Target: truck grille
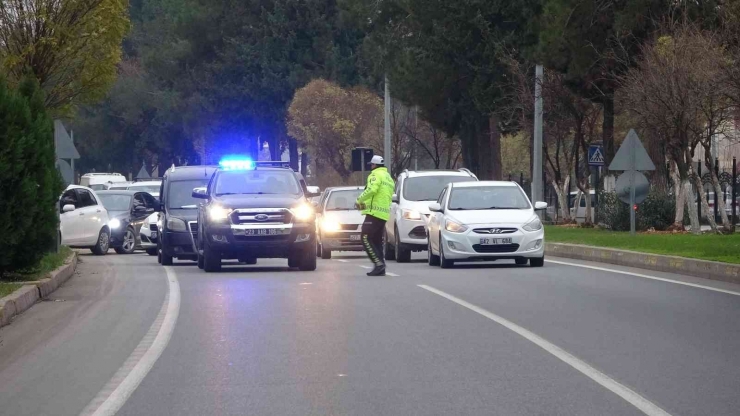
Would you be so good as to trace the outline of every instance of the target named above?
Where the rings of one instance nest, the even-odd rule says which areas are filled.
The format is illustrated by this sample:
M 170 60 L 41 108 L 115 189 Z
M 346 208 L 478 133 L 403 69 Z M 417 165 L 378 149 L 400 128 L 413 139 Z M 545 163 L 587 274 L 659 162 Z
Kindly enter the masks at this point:
M 490 245 L 479 245 L 477 244 L 472 246 L 474 250 L 479 253 L 511 253 L 516 252 L 519 248 L 519 244 L 512 244 Z
M 198 223 L 195 221 L 190 221 L 192 222 L 188 222 L 189 228 L 192 235 L 194 241 L 197 240 L 198 232 Z
M 235 210 L 231 215 L 231 220 L 232 224 L 289 224 L 292 220 L 292 215 L 289 210 L 280 208 L 266 208 L 264 209 L 245 209 Z

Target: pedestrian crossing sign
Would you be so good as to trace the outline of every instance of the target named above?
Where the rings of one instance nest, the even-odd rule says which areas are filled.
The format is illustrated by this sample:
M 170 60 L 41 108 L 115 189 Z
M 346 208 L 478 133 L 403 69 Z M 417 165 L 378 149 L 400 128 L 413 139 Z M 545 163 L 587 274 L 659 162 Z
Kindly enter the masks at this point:
M 604 164 L 603 147 L 600 145 L 590 145 L 588 153 L 588 164 L 591 166 L 603 166 Z

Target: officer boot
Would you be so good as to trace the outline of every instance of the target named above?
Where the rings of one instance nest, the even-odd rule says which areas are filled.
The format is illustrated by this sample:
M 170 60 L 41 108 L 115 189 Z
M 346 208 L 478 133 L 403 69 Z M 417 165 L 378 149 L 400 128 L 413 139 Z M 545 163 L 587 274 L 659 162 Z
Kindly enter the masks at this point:
M 367 273 L 367 276 L 385 276 L 386 274 L 386 268 L 384 264 L 376 264 L 373 270 Z

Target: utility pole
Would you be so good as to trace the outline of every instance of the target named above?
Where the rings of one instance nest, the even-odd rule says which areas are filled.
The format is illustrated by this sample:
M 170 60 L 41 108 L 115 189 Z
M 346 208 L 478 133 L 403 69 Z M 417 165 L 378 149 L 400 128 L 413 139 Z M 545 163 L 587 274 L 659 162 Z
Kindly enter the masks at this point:
M 542 158 L 543 136 L 543 109 L 542 86 L 544 75 L 542 65 L 536 65 L 535 103 L 534 126 L 533 160 L 532 167 L 532 194 L 531 196 L 532 202 L 542 201 L 543 197 L 543 162 Z
M 390 116 L 391 108 L 391 99 L 389 89 L 389 82 L 386 74 L 384 84 L 385 88 L 384 99 L 384 159 L 385 165 L 392 176 L 392 149 L 391 145 L 392 141 L 391 134 Z
M 415 122 L 415 126 L 414 130 L 415 134 L 413 151 L 414 157 L 414 170 L 418 170 L 418 147 L 417 142 L 419 134 L 418 129 L 418 104 L 414 109 Z

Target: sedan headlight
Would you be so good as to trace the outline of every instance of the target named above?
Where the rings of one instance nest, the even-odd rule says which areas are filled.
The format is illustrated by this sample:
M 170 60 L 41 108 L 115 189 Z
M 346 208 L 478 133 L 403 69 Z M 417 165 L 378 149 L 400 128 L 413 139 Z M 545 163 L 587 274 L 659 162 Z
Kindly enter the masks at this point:
M 328 232 L 330 233 L 339 231 L 341 227 L 338 221 L 335 220 L 330 218 L 325 218 L 322 222 L 322 229 L 324 232 Z
M 167 229 L 171 231 L 182 232 L 188 231 L 186 223 L 183 220 L 175 218 L 169 218 L 167 221 Z
M 543 226 L 538 216 L 534 216 L 533 218 L 522 227 L 522 229 L 526 231 L 533 232 L 541 230 Z
M 309 221 L 314 218 L 314 211 L 312 207 L 307 204 L 303 203 L 302 204 L 295 206 L 292 211 L 293 215 L 296 220 L 304 222 Z
M 109 221 L 108 225 L 111 230 L 117 229 L 121 226 L 121 222 L 119 219 L 115 218 Z
M 420 220 L 422 219 L 422 215 L 419 211 L 404 209 L 402 211 L 402 215 L 403 219 L 414 220 Z
M 215 205 L 208 208 L 209 218 L 213 221 L 222 221 L 226 220 L 231 212 L 231 210 Z
M 462 233 L 466 231 L 467 231 L 468 227 L 461 224 L 452 220 L 447 219 L 445 222 L 445 229 L 450 232 L 457 233 Z

